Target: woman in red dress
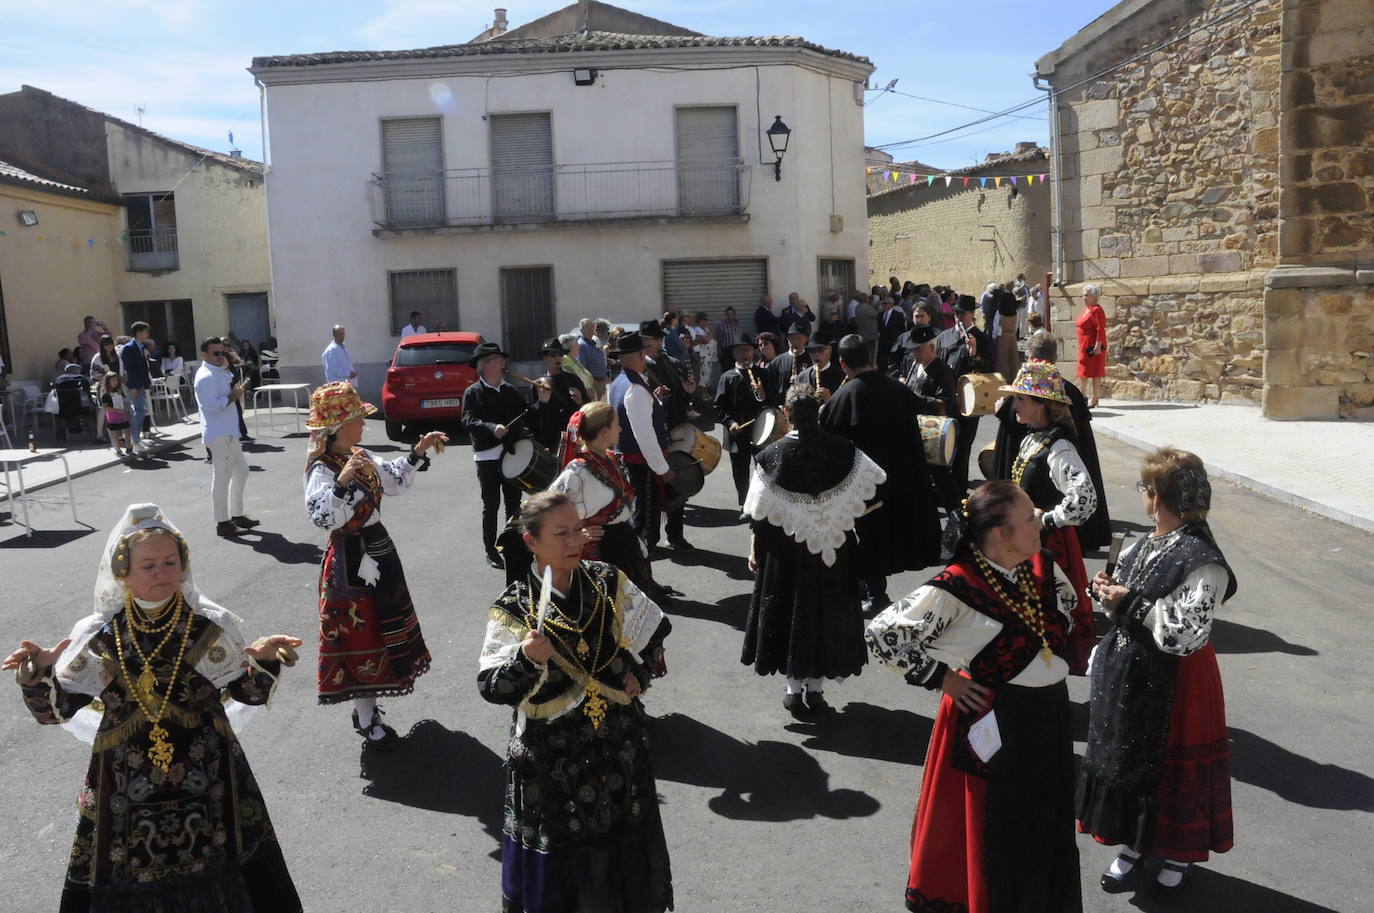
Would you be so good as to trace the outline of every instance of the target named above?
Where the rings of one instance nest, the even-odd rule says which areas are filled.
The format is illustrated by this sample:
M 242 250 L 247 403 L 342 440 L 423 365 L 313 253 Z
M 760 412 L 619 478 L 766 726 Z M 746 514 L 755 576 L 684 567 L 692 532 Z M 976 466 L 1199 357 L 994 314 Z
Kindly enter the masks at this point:
M 1099 881 L 1108 894 L 1131 890 L 1138 880 L 1142 854 L 1163 860 L 1151 889 L 1164 896 L 1180 890 L 1190 863 L 1206 861 L 1210 852 L 1225 852 L 1233 846 L 1229 754 L 1223 692 L 1210 630 L 1215 610 L 1236 591 L 1236 581 L 1206 522 L 1211 490 L 1200 458 L 1166 446 L 1144 457 L 1138 488 L 1155 529 L 1126 552 L 1115 578 L 1099 572 L 1090 589 L 1112 623 L 1093 661 L 1089 730 L 1077 797 L 1079 828 L 1103 844 L 1123 847 Z
M 1079 379 L 1091 380 L 1091 396 L 1088 406 L 1093 409 L 1098 406 L 1101 390 L 1101 380 L 1105 375 L 1107 344 L 1105 312 L 1098 303 L 1100 288 L 1093 283 L 1083 288 L 1084 308 L 1076 320 L 1079 354 L 1077 369 Z

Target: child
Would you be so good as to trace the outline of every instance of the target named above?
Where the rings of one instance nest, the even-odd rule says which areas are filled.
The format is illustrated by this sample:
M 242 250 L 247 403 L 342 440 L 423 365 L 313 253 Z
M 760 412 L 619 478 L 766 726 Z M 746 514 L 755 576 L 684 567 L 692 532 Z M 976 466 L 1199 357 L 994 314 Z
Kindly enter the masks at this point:
M 106 428 L 112 445 L 117 455 L 121 453 L 120 442 L 124 443 L 125 450 L 123 456 L 126 460 L 134 458 L 129 431 L 130 425 L 127 408 L 127 398 L 121 375 L 115 371 L 105 375 L 100 382 L 100 404 L 103 410 Z

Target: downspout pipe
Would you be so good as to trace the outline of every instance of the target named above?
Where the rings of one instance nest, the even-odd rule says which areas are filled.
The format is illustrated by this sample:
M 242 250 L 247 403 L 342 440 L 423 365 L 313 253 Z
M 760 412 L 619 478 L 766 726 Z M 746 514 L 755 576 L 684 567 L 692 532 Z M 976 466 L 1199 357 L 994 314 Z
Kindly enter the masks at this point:
M 1054 239 L 1053 253 L 1054 259 L 1054 283 L 1061 286 L 1065 281 L 1064 272 L 1063 201 L 1062 157 L 1058 103 L 1058 94 L 1046 76 L 1037 73 L 1032 76 L 1035 88 L 1048 93 L 1052 167 L 1054 186 L 1054 197 L 1052 232 Z

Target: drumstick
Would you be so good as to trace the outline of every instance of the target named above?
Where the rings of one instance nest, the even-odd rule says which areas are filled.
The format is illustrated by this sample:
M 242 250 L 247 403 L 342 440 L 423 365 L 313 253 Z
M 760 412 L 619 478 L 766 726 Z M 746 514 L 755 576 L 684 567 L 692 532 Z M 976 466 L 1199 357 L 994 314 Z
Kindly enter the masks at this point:
M 1125 533 L 1119 531 L 1112 534 L 1110 550 L 1106 565 L 1106 572 L 1109 577 L 1114 577 L 1118 565 L 1118 561 L 1125 537 Z
M 543 572 L 539 600 L 537 604 L 536 623 L 536 634 L 542 636 L 544 631 L 544 624 L 551 598 L 552 584 L 552 567 L 546 565 Z
M 743 430 L 757 421 L 757 417 L 744 423 L 739 424 L 737 430 L 741 431 Z

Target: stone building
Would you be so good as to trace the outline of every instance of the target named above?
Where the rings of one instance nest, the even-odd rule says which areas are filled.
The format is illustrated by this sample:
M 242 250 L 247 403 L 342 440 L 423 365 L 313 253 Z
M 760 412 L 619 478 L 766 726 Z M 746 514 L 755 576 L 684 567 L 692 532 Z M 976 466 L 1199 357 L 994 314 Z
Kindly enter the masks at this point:
M 950 286 L 964 293 L 978 294 L 989 281 L 1007 281 L 1024 272 L 1033 285 L 1050 269 L 1050 184 L 1040 179 L 1049 169 L 1047 150 L 1026 142 L 1015 153 L 993 155 L 981 164 L 947 172 L 917 163 L 894 164 L 896 180 L 885 179 L 886 169 L 878 166 L 869 176 L 867 205 L 869 238 L 869 285 L 885 284 L 889 277 Z
M 1136 398 L 1262 403 L 1271 417 L 1329 417 L 1355 413 L 1374 402 L 1374 271 L 1374 226 L 1367 208 L 1374 181 L 1373 56 L 1374 4 L 1359 0 L 1124 0 L 1037 63 L 1037 84 L 1051 92 L 1053 143 L 1056 149 L 1054 271 L 1065 286 L 1055 298 L 1057 319 L 1073 319 L 1084 283 L 1099 284 L 1111 324 L 1108 387 L 1112 395 Z

